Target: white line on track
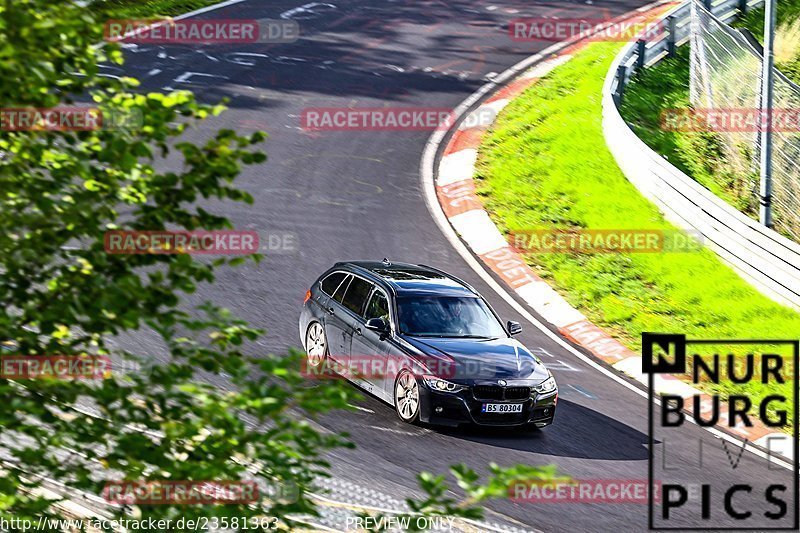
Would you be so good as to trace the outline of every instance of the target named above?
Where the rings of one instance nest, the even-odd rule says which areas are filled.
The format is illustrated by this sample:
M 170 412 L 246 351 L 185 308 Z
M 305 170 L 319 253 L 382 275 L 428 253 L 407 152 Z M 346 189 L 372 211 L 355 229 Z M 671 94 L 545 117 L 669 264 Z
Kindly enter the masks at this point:
M 596 399 L 598 398 L 584 388 L 570 384 L 568 384 L 568 386 L 584 396 L 585 396 L 590 399 Z
M 382 427 L 374 424 L 373 429 L 394 434 L 398 434 L 412 437 L 416 437 L 416 434 L 409 431 L 400 430 L 386 427 Z
M 174 17 L 174 20 L 180 20 L 192 17 L 208 12 L 225 7 L 239 3 L 240 3 L 246 0 L 228 0 L 223 2 L 209 6 L 187 13 Z
M 348 403 L 347 405 L 358 410 L 373 414 L 375 413 L 374 411 L 367 408 L 352 404 Z

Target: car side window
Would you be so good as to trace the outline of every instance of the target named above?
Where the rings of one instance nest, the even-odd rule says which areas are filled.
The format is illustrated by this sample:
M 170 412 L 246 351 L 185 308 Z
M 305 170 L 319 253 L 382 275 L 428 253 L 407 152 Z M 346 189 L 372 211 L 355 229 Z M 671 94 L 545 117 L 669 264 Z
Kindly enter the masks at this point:
M 345 278 L 347 273 L 341 272 L 335 272 L 326 277 L 321 283 L 321 288 L 323 292 L 332 297 Z
M 342 303 L 344 296 L 346 293 L 349 285 L 352 279 L 352 275 L 347 275 L 347 279 L 344 280 L 338 287 L 335 292 L 332 296 L 335 301 Z
M 352 279 L 341 303 L 347 308 L 356 314 L 360 316 L 366 300 L 372 288 L 372 284 L 360 278 L 354 276 Z
M 388 324 L 390 320 L 389 315 L 389 309 L 387 297 L 381 290 L 376 290 L 373 294 L 368 304 L 363 317 L 367 320 L 374 318 L 383 318 Z

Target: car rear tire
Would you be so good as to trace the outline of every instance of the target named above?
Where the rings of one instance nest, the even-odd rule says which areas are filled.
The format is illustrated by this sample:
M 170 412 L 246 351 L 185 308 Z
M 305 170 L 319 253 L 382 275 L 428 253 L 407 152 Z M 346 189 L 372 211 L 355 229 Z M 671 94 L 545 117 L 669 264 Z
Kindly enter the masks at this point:
M 401 420 L 407 423 L 415 423 L 419 420 L 420 408 L 420 397 L 419 386 L 415 377 L 410 371 L 402 370 L 395 381 L 394 392 L 394 402 L 397 413 Z
M 318 321 L 313 321 L 309 326 L 306 333 L 305 346 L 307 357 L 307 364 L 309 369 L 316 370 L 320 369 L 326 361 L 328 354 L 328 344 L 323 326 Z

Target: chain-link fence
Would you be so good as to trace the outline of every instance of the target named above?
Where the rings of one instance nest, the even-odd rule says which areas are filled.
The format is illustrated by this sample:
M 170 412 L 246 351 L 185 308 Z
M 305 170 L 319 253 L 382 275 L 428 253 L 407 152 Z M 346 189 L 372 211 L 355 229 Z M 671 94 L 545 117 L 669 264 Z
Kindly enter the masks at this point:
M 696 0 L 692 3 L 690 100 L 695 111 L 702 110 L 704 118 L 714 115 L 714 124 L 709 128 L 718 134 L 725 160 L 736 182 L 729 185 L 741 194 L 750 195 L 754 205 L 758 205 L 759 181 L 759 158 L 762 132 L 768 125 L 765 112 L 760 107 L 761 62 L 762 56 L 756 44 L 740 32 L 724 23 L 706 10 L 703 4 Z M 797 119 L 800 115 L 800 88 L 776 69 L 774 92 L 774 113 L 771 127 L 773 132 L 773 216 L 775 228 L 792 236 L 796 241 L 800 241 L 800 135 Z

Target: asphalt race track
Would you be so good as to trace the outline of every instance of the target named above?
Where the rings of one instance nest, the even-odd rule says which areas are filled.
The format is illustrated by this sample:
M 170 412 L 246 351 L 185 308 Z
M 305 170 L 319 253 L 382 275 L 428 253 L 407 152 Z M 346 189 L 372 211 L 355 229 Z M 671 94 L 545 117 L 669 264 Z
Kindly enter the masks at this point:
M 254 206 L 214 205 L 241 229 L 296 236 L 296 250 L 268 250 L 262 264 L 219 272 L 217 284 L 200 290 L 194 301 L 212 299 L 267 331 L 262 350 L 279 353 L 300 344 L 296 322 L 305 291 L 313 280 L 336 260 L 385 258 L 441 267 L 475 285 L 503 318 L 523 322 L 522 342 L 543 358 L 557 377 L 561 395 L 555 424 L 543 431 L 443 430 L 401 424 L 391 408 L 368 396 L 355 411 L 322 418 L 319 424 L 333 431 L 348 431 L 359 448 L 331 456 L 335 476 L 401 498 L 416 488 L 415 474 L 423 469 L 441 473 L 449 464 L 463 462 L 484 472 L 487 464 L 557 464 L 563 473 L 582 479 L 647 480 L 647 399 L 579 360 L 523 319 L 479 278 L 449 245 L 425 205 L 419 174 L 420 157 L 431 131 L 358 131 L 308 132 L 299 127 L 302 109 L 317 107 L 455 107 L 492 76 L 553 43 L 513 43 L 504 26 L 513 18 L 550 16 L 599 18 L 618 15 L 645 4 L 642 0 L 555 1 L 503 0 L 496 2 L 453 0 L 332 0 L 294 13 L 303 38 L 290 44 L 136 46 L 129 48 L 125 69 L 106 68 L 107 75 L 133 74 L 147 90 L 190 89 L 207 103 L 230 97 L 230 110 L 187 136 L 197 142 L 219 128 L 232 127 L 244 132 L 262 129 L 271 135 L 263 147 L 270 158 L 265 164 L 245 169 L 237 184 L 256 198 Z M 647 528 L 645 504 L 538 504 L 498 501 L 491 504 L 490 518 L 540 531 L 641 531 Z M 685 438 L 669 445 L 674 468 L 697 460 L 699 439 L 705 443 L 704 468 L 730 484 L 769 475 L 791 486 L 790 471 L 768 469 L 765 461 L 747 452 L 733 469 L 715 436 L 692 425 L 684 430 Z M 202 14 L 202 18 L 276 19 L 305 0 L 247 0 Z M 149 345 L 139 338 L 136 349 Z

